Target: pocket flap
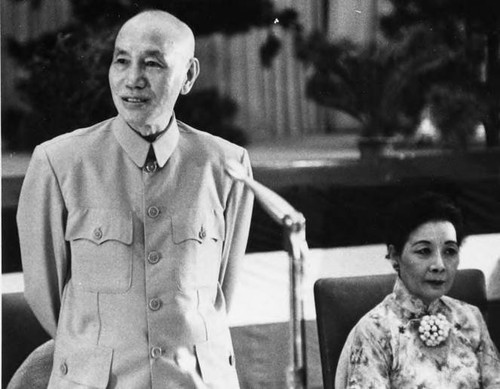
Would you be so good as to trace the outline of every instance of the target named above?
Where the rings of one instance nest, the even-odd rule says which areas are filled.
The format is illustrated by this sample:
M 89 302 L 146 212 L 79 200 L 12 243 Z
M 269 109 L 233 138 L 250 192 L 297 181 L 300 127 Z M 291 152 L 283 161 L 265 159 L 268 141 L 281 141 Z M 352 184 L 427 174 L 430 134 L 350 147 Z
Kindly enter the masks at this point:
M 133 228 L 132 212 L 128 211 L 113 209 L 80 208 L 69 212 L 65 237 L 67 241 L 82 239 L 87 239 L 98 245 L 110 240 L 116 240 L 128 245 L 132 244 Z
M 187 240 L 195 240 L 202 244 L 204 239 L 209 238 L 216 240 L 222 240 L 224 235 L 224 219 L 221 212 L 213 209 L 208 211 L 200 208 L 190 208 L 181 213 L 175 214 L 171 217 L 172 223 L 173 239 L 174 243 L 181 243 Z
M 210 340 L 205 342 L 195 345 L 195 350 L 199 365 L 202 378 L 204 382 L 218 388 L 238 388 L 238 380 L 236 372 L 234 357 L 231 347 L 224 342 Z
M 65 355 L 64 350 L 58 359 L 55 363 L 59 363 L 54 367 L 59 370 L 59 374 L 63 379 L 89 387 L 93 387 L 101 389 L 105 389 L 108 385 L 113 354 L 113 349 L 99 346 L 95 346 L 79 345 L 78 349 L 73 348 L 71 353 Z

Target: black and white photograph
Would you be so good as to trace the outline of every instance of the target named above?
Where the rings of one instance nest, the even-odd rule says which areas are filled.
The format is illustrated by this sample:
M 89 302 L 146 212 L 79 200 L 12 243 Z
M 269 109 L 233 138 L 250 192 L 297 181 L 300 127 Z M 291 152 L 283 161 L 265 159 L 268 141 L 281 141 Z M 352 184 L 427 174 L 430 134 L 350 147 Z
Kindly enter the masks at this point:
M 500 6 L 492 0 L 1 0 L 1 270 L 1 388 L 9 389 L 500 389 Z

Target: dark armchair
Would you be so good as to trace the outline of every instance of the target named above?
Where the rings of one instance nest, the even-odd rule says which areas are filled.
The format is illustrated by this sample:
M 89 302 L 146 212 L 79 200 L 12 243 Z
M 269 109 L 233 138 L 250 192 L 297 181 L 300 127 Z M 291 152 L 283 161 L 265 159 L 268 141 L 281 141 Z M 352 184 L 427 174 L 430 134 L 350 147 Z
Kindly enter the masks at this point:
M 32 312 L 22 292 L 16 293 L 6 293 L 2 294 L 2 388 L 6 388 L 13 375 L 33 351 L 38 347 L 46 342 L 50 339 L 49 335 L 45 332 Z M 43 347 L 23 364 L 26 366 L 35 360 L 39 361 L 42 354 L 48 353 L 49 357 L 42 359 L 50 364 L 52 363 L 51 354 L 53 346 L 53 342 Z M 25 368 L 20 370 L 16 381 L 17 383 L 23 374 Z M 14 387 L 36 388 L 34 386 L 28 385 Z M 48 370 L 50 374 L 50 367 L 45 366 Z
M 396 274 L 340 278 L 325 278 L 317 280 L 314 286 L 314 290 L 319 344 L 323 377 L 324 389 L 333 389 L 338 361 L 345 342 L 350 331 L 363 315 L 383 300 L 386 295 L 391 293 L 395 280 Z M 480 270 L 472 269 L 458 270 L 454 285 L 448 295 L 455 298 L 477 306 L 485 315 L 487 307 L 485 276 Z

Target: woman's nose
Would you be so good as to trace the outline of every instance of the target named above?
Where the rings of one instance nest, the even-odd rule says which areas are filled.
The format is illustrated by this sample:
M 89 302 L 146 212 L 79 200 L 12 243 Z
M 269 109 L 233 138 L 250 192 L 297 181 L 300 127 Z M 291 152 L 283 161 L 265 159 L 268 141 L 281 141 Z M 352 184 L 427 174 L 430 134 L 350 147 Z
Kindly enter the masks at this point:
M 442 253 L 437 253 L 433 256 L 432 261 L 432 262 L 430 266 L 430 270 L 433 272 L 441 272 L 445 270 L 445 267 L 442 255 L 440 254 Z

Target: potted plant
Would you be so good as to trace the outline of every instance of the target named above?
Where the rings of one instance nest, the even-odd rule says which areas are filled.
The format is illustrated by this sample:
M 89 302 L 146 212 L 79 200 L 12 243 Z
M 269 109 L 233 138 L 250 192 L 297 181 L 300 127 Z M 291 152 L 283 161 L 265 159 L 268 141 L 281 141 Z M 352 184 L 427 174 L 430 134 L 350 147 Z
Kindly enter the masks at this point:
M 439 84 L 432 87 L 427 96 L 427 100 L 429 117 L 432 123 L 438 130 L 438 135 L 442 144 L 457 149 L 466 150 L 472 145 L 484 142 L 486 136 L 484 126 L 487 114 L 486 104 L 475 94 L 460 87 L 460 85 L 453 85 Z
M 426 103 L 438 125 L 443 126 L 441 130 L 445 142 L 465 146 L 466 132 L 471 132 L 470 128 L 477 127 L 477 120 L 479 115 L 485 138 L 481 143 L 489 147 L 497 147 L 500 141 L 500 9 L 496 5 L 495 0 L 479 0 L 474 2 L 465 0 L 389 0 L 386 5 L 391 11 L 380 16 L 380 30 L 386 38 L 392 41 L 398 40 L 419 28 L 447 49 L 450 56 L 454 58 L 455 69 L 447 69 L 434 78 L 435 84 L 424 91 L 428 92 Z M 426 51 L 423 40 L 421 50 Z M 427 45 L 431 50 L 433 45 Z
M 348 39 L 328 40 L 326 31 L 317 31 L 307 35 L 297 19 L 292 20 L 291 30 L 295 32 L 296 56 L 311 71 L 306 83 L 306 95 L 320 105 L 345 113 L 357 120 L 361 129 L 359 144 L 361 152 L 365 155 L 365 148 L 370 149 L 368 156 L 387 150 L 387 144 L 395 143 L 399 145 L 417 146 L 412 137 L 422 120 L 423 112 L 433 111 L 433 119 L 444 122 L 443 116 L 473 99 L 479 100 L 481 107 L 476 104 L 475 113 L 483 111 L 488 99 L 482 97 L 485 93 L 478 70 L 484 62 L 483 44 L 470 37 L 464 40 L 463 24 L 454 19 L 445 23 L 409 21 L 407 26 L 394 26 L 392 14 L 381 18 L 381 33 L 368 42 L 358 43 Z M 444 84 L 463 92 L 460 99 L 452 98 L 449 102 L 441 101 L 443 109 L 429 106 L 435 87 Z M 266 53 L 272 58 L 279 49 L 281 43 L 274 37 L 267 42 Z M 452 132 L 462 130 L 447 126 L 447 135 L 453 136 Z M 404 3 L 413 4 L 413 0 Z
M 449 48 L 439 37 L 418 25 L 403 38 L 397 41 L 383 41 L 376 43 L 360 44 L 347 40 L 328 41 L 323 34 L 316 32 L 305 38 L 299 37 L 297 55 L 302 62 L 311 68 L 311 74 L 307 81 L 306 91 L 308 96 L 319 104 L 348 114 L 359 122 L 361 129 L 359 144 L 362 156 L 371 156 L 384 153 L 397 135 L 409 135 L 416 127 L 430 88 L 445 74 L 470 74 L 466 61 Z
M 346 113 L 358 121 L 361 127 L 361 134 L 359 145 L 363 156 L 384 151 L 391 137 L 398 128 L 399 112 L 395 108 L 401 88 L 401 74 L 393 71 L 394 63 L 390 51 L 384 47 L 377 47 L 373 45 L 364 46 L 355 44 L 347 40 L 332 42 L 327 41 L 322 34 L 315 33 L 299 44 L 298 56 L 304 63 L 312 68 L 312 73 L 307 81 L 306 90 L 307 96 L 322 106 L 329 107 Z

